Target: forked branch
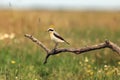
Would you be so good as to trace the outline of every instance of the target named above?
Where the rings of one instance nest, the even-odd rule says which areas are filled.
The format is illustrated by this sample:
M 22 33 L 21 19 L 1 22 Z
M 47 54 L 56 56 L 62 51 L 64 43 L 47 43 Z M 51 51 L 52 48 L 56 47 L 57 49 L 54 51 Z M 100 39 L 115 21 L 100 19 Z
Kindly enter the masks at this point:
M 112 42 L 107 40 L 105 42 L 101 43 L 100 43 L 96 45 L 89 46 L 76 49 L 74 48 L 61 48 L 53 49 L 51 50 L 47 48 L 44 44 L 37 39 L 31 35 L 27 34 L 25 34 L 25 37 L 30 39 L 37 44 L 46 51 L 47 54 L 45 59 L 44 64 L 47 63 L 47 59 L 48 59 L 50 55 L 54 55 L 64 52 L 70 52 L 76 54 L 80 54 L 86 52 L 100 49 L 105 48 L 109 48 L 114 51 L 120 55 L 120 47 Z

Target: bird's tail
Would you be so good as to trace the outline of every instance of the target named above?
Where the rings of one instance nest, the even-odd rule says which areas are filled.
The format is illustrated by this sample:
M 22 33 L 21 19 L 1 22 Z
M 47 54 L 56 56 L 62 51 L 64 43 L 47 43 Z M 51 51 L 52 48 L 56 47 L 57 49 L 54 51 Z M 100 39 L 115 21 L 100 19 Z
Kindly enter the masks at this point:
M 69 42 L 68 42 L 64 40 L 68 45 L 70 45 Z

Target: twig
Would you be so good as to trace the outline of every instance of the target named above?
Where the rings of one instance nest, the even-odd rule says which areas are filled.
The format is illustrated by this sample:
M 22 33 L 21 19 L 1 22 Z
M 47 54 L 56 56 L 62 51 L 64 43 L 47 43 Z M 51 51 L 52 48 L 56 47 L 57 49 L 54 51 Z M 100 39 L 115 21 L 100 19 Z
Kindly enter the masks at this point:
M 24 35 L 24 36 L 30 39 L 41 47 L 47 52 L 45 53 L 49 53 L 50 51 L 48 48 L 37 39 L 31 35 L 27 34 Z
M 46 51 L 47 54 L 45 59 L 44 64 L 48 62 L 47 61 L 50 56 L 50 55 L 54 55 L 64 52 L 70 52 L 75 54 L 79 54 L 84 53 L 90 51 L 101 49 L 105 48 L 109 48 L 114 51 L 120 55 L 120 47 L 112 42 L 107 40 L 105 41 L 106 42 L 100 43 L 96 45 L 89 46 L 76 49 L 74 48 L 61 48 L 53 49 L 51 50 L 47 48 L 44 44 L 37 39 L 31 35 L 27 34 L 25 34 L 25 38 L 26 37 L 30 39 L 37 44 Z

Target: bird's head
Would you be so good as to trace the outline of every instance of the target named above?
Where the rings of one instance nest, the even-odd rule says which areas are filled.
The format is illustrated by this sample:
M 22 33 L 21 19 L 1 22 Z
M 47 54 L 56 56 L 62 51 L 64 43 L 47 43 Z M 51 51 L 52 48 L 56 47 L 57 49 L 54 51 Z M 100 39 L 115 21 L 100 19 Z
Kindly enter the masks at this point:
M 46 31 L 51 32 L 55 31 L 54 30 L 53 28 L 50 28 Z

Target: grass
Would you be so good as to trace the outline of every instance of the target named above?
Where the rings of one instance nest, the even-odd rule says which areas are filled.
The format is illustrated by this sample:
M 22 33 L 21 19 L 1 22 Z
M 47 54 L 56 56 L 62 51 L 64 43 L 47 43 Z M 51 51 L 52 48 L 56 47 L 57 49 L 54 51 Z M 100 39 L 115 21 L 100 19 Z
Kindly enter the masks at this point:
M 51 21 L 52 21 L 59 27 L 55 27 L 55 29 L 69 41 L 71 45 L 69 46 L 65 44 L 62 44 L 58 47 L 74 47 L 76 48 L 99 43 L 104 42 L 105 39 L 108 39 L 114 42 L 119 45 L 120 41 L 119 35 L 120 33 L 120 28 L 118 27 L 108 27 L 109 22 L 110 24 L 113 19 L 118 17 L 120 15 L 117 13 L 103 13 L 99 13 L 95 12 L 95 13 L 90 12 L 86 13 L 70 12 L 72 13 L 66 12 L 59 12 L 61 13 L 55 12 L 36 12 L 34 11 L 28 14 L 29 10 L 28 12 L 6 11 L 1 11 L 0 15 L 1 19 L 1 23 L 6 21 L 6 24 L 1 24 L 1 33 L 11 33 L 11 32 L 15 33 L 15 37 L 13 39 L 9 39 L 7 38 L 3 40 L 0 40 L 0 72 L 0 80 L 119 80 L 120 76 L 120 59 L 118 55 L 114 52 L 108 49 L 104 49 L 95 51 L 88 52 L 84 54 L 78 55 L 68 53 L 64 53 L 53 56 L 50 57 L 47 64 L 43 66 L 43 62 L 45 57 L 45 53 L 40 47 L 36 45 L 28 39 L 24 38 L 24 34 L 27 33 L 34 35 L 36 37 L 46 45 L 50 48 L 52 48 L 54 44 L 50 41 L 48 34 L 44 31 L 49 27 L 45 27 L 50 23 L 50 16 L 52 17 Z M 93 23 L 94 21 L 90 23 L 90 19 L 85 25 L 83 24 L 79 27 L 80 24 L 78 24 L 80 20 L 76 18 L 79 17 L 85 17 L 86 20 L 87 18 L 92 16 L 92 18 L 98 18 L 102 23 L 93 27 L 89 26 L 88 25 Z M 60 18 L 59 20 L 55 22 L 55 20 L 59 18 L 60 17 L 65 21 L 71 21 L 68 23 L 64 22 L 63 24 L 66 24 L 65 27 L 61 24 L 62 20 Z M 107 20 L 106 18 L 104 22 L 102 22 L 103 15 L 108 15 Z M 41 23 L 37 22 L 37 17 L 41 17 Z M 7 14 L 7 20 L 2 19 L 2 16 L 6 16 Z M 119 26 L 119 23 L 113 21 L 115 25 Z M 82 18 L 83 22 L 81 23 L 84 23 L 87 21 Z M 104 23 L 106 23 L 107 25 L 105 27 Z M 38 27 L 34 27 L 38 25 L 41 25 Z M 5 26 L 9 26 L 7 32 L 7 27 Z M 34 24 L 31 24 L 33 20 Z M 109 16 L 110 18 L 111 16 L 110 21 L 109 20 Z M 72 18 L 74 20 L 71 22 Z M 63 16 L 65 17 L 61 17 L 61 15 Z M 94 13 L 95 16 L 93 16 Z M 102 16 L 102 18 L 99 16 Z M 44 17 L 45 19 L 42 18 Z M 24 27 L 19 27 L 22 26 Z

